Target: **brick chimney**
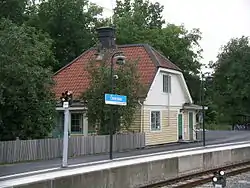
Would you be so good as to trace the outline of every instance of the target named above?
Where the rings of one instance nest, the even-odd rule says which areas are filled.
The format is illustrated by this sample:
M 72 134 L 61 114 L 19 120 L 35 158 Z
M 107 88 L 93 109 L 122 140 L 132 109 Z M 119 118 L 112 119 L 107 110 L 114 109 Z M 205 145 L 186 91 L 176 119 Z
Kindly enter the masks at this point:
M 114 49 L 116 47 L 115 40 L 115 29 L 112 27 L 102 27 L 97 29 L 98 37 L 100 44 L 101 49 Z

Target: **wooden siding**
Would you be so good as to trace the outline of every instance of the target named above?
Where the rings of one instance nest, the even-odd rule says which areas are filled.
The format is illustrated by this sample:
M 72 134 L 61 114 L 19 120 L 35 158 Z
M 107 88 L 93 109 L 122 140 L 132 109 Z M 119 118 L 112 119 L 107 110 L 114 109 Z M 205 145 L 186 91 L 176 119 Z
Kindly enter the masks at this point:
M 37 160 L 47 160 L 62 157 L 63 140 L 59 138 L 47 138 L 49 139 L 31 140 L 26 140 L 4 141 L 0 142 L 0 163 L 10 163 L 30 161 Z M 105 153 L 109 153 L 109 135 L 99 135 L 97 136 L 73 136 L 69 137 L 69 148 L 68 152 L 69 157 L 75 157 L 85 155 Z M 113 151 L 117 152 L 121 151 L 145 148 L 145 133 L 129 133 L 127 134 L 115 134 L 113 138 Z
M 140 132 L 141 130 L 141 114 L 142 116 L 141 110 L 141 106 L 137 106 L 135 113 L 134 112 L 133 122 L 130 127 L 129 130 L 133 132 Z
M 150 110 L 144 110 L 144 127 L 145 135 L 146 145 L 151 145 L 164 144 L 173 142 L 177 142 L 178 141 L 177 137 L 178 139 L 177 133 L 178 135 L 177 126 L 177 111 L 170 111 L 169 116 L 170 114 L 170 121 L 168 121 L 168 110 L 161 110 L 161 130 L 157 131 L 151 131 L 150 118 L 151 113 Z

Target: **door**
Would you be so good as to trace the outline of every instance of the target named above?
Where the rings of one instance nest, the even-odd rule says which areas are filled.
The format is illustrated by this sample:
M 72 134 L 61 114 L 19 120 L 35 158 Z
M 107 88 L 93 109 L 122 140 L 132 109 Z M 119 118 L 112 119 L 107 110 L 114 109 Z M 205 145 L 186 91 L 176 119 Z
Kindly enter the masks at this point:
M 179 140 L 182 140 L 183 138 L 183 119 L 182 114 L 178 114 L 178 136 Z
M 193 140 L 193 112 L 189 112 L 189 140 Z

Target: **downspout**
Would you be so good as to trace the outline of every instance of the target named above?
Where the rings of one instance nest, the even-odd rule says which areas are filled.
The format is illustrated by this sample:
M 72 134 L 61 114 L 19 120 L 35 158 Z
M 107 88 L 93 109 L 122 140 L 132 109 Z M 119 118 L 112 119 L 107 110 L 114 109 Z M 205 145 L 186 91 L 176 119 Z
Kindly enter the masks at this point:
M 170 91 L 168 94 L 168 126 L 170 126 Z
M 169 80 L 168 81 L 168 126 L 170 126 L 170 97 L 171 85 L 171 81 L 170 79 L 170 83 Z M 168 80 L 169 78 L 171 79 L 171 78 L 169 74 L 168 73 Z
M 138 102 L 138 103 L 141 107 L 141 113 L 140 118 L 141 126 L 140 124 L 141 128 L 140 126 L 140 132 L 143 132 L 142 128 L 143 130 L 143 124 L 144 110 L 143 105 L 139 99 Z

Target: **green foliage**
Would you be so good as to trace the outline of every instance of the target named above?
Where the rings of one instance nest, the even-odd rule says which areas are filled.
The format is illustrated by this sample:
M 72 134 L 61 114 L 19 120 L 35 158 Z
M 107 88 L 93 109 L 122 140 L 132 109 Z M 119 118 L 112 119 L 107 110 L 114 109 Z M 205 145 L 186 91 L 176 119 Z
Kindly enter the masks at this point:
M 54 42 L 54 51 L 56 58 L 60 64 L 57 66 L 53 67 L 54 71 L 60 68 L 71 61 L 78 56 L 84 51 L 92 47 L 95 43 L 95 30 L 96 26 L 101 26 L 97 24 L 98 20 L 97 16 L 102 13 L 102 9 L 95 5 L 88 2 L 88 0 L 50 0 L 48 1 L 43 1 L 37 8 L 37 13 L 29 20 L 28 24 L 36 27 L 48 33 Z
M 18 24 L 19 24 L 23 23 L 24 19 L 24 14 L 26 7 L 28 3 L 28 0 L 1 0 L 0 3 L 0 18 L 5 18 L 9 19 Z
M 162 19 L 163 6 L 161 6 L 158 2 L 154 3 L 150 3 L 149 0 L 140 0 L 134 1 L 128 0 L 120 1 L 122 0 L 117 0 L 116 2 L 117 6 L 115 8 L 114 13 L 115 11 L 114 18 L 114 19 L 116 23 L 121 22 L 122 24 L 124 20 L 126 23 L 129 19 L 131 22 L 132 26 L 135 31 L 136 28 L 141 28 L 145 29 L 150 28 L 161 28 L 162 26 L 165 22 L 166 21 Z
M 13 23 L 5 20 L 1 21 L 0 41 L 1 69 L 0 91 L 1 111 L 0 115 L 2 135 L 9 139 L 17 136 L 25 138 L 37 138 L 46 135 L 51 128 L 54 110 L 52 96 L 48 90 L 51 86 L 51 72 L 46 69 L 51 67 L 54 72 L 91 47 L 96 43 L 95 29 L 106 24 L 111 24 L 109 20 L 97 18 L 102 13 L 102 9 L 86 0 L 42 0 L 38 1 L 32 0 L 6 0 L 0 2 L 0 18 L 9 18 Z M 134 1 L 130 0 L 118 0 L 113 19 L 117 33 L 117 44 L 149 43 L 182 69 L 192 96 L 195 102 L 199 101 L 200 82 L 197 74 L 200 68 L 200 59 L 202 51 L 198 45 L 202 35 L 198 29 L 187 31 L 184 26 L 179 26 L 172 24 L 165 25 L 165 21 L 162 16 L 163 8 L 159 3 L 152 3 L 147 0 Z M 110 107 L 104 104 L 103 95 L 109 91 L 109 66 L 103 63 L 100 67 L 89 67 L 90 74 L 94 76 L 91 87 L 85 95 L 88 99 L 89 119 L 93 124 L 100 123 L 101 133 L 106 133 L 110 115 Z M 137 99 L 139 86 L 137 78 L 136 67 L 132 62 L 117 69 L 119 78 L 116 83 L 116 92 L 129 96 L 128 100 Z M 136 102 L 124 107 L 114 107 L 116 118 L 117 131 L 121 122 L 127 129 L 131 123 Z M 36 121 L 36 125 L 31 124 Z M 97 104 L 98 100 L 102 102 Z M 19 27 L 13 24 L 16 23 Z
M 214 124 L 218 123 L 218 118 L 217 120 L 218 116 L 217 107 L 215 103 L 214 103 L 212 99 L 213 93 L 211 92 L 208 93 L 210 94 L 205 95 L 205 100 L 204 105 L 208 107 L 208 108 L 205 112 L 205 116 L 206 120 L 205 120 L 207 124 Z
M 207 124 L 206 127 L 207 130 L 232 130 L 232 125 L 226 124 Z
M 166 22 L 162 19 L 162 15 L 163 7 L 158 3 L 151 3 L 148 1 L 140 0 L 133 2 L 130 0 L 125 0 L 124 2 L 117 0 L 117 5 L 114 11 L 114 17 L 113 17 L 117 32 L 117 44 L 129 44 L 141 42 L 144 38 L 145 35 L 148 30 L 156 28 L 162 28 L 162 25 Z
M 52 66 L 55 61 L 50 50 L 52 45 L 51 40 L 45 35 L 33 28 L 24 25 L 18 26 L 6 19 L 1 19 L 0 22 L 0 101 L 0 140 L 10 140 L 18 137 L 22 139 L 35 138 L 42 138 L 50 133 L 54 125 L 54 119 L 55 105 L 51 91 L 52 81 L 52 76 L 51 71 L 42 67 L 48 67 L 48 61 Z
M 199 43 L 201 36 L 199 29 L 194 29 L 190 31 L 186 30 L 184 26 L 179 26 L 172 24 L 162 25 L 166 22 L 162 17 L 163 6 L 158 3 L 149 3 L 149 1 L 144 1 L 142 0 L 133 2 L 130 0 L 126 0 L 122 2 L 117 0 L 117 7 L 115 8 L 114 21 L 117 31 L 117 44 L 124 44 L 147 43 L 160 51 L 174 63 L 182 69 L 192 96 L 196 103 L 199 99 L 200 93 L 199 78 L 197 75 L 201 66 L 200 61 L 202 49 L 200 48 Z
M 155 42 L 153 45 L 164 53 L 165 56 L 168 57 L 172 61 L 184 71 L 184 73 L 191 73 L 195 74 L 199 73 L 199 70 L 201 65 L 199 61 L 201 57 L 201 54 L 202 50 L 200 49 L 199 42 L 201 38 L 201 33 L 198 29 L 194 29 L 189 32 L 189 31 L 184 28 L 184 26 L 177 26 L 173 24 L 168 24 L 166 27 L 161 30 L 160 31 Z
M 202 49 L 200 48 L 199 43 L 201 36 L 199 29 L 194 29 L 190 31 L 186 30 L 183 26 L 177 26 L 173 24 L 169 24 L 164 28 L 153 32 L 151 36 L 149 34 L 145 36 L 150 36 L 147 40 L 151 45 L 163 53 L 168 59 L 174 63 L 183 70 L 183 74 L 185 78 L 192 97 L 195 103 L 199 102 L 200 90 L 200 84 L 199 86 L 200 80 L 198 75 L 201 65 L 200 61 Z
M 249 38 L 242 36 L 244 37 L 232 39 L 224 46 L 223 46 L 222 50 L 218 55 L 218 60 L 214 63 L 213 68 L 215 69 L 214 78 L 214 99 L 213 97 L 214 102 L 217 106 L 220 121 L 235 122 L 235 114 L 250 114 L 250 107 L 249 109 L 250 101 L 250 95 L 249 97 L 250 89 L 250 76 L 249 72 L 250 68 L 250 51 Z
M 110 69 L 110 63 L 101 62 L 100 64 L 96 64 L 94 60 L 88 64 L 87 69 L 89 73 L 89 79 L 91 80 L 89 89 L 84 93 L 83 98 L 87 101 L 87 105 L 88 111 L 87 113 L 89 124 L 94 126 L 99 125 L 100 134 L 108 134 L 109 128 L 111 108 L 113 108 L 114 116 L 115 127 L 115 131 L 118 131 L 122 128 L 128 129 L 131 124 L 133 120 L 133 115 L 135 111 L 138 104 L 137 100 L 144 89 L 139 82 L 139 76 L 137 70 L 137 62 L 126 62 L 126 64 L 121 66 L 116 66 L 114 75 L 118 75 L 118 79 L 114 80 L 115 86 L 114 93 L 127 96 L 127 106 L 114 106 L 106 105 L 104 99 L 104 93 L 110 93 L 111 89 Z

